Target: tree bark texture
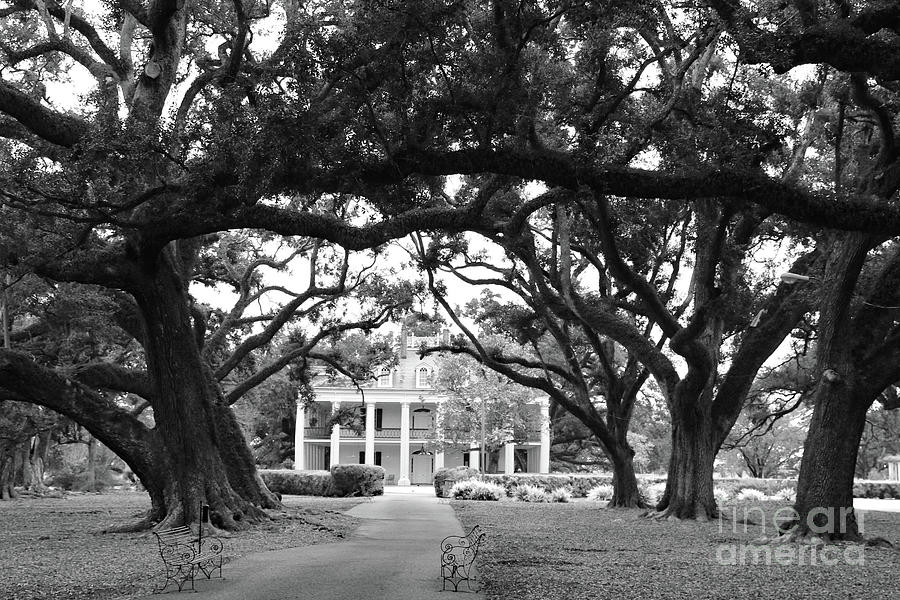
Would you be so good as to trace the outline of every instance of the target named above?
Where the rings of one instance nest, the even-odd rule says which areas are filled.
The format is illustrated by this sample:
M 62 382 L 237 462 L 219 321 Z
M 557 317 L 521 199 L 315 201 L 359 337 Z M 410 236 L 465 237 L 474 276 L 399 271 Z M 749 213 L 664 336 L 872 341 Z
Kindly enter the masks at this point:
M 238 529 L 246 522 L 255 522 L 266 518 L 261 508 L 279 507 L 279 502 L 264 485 L 258 474 L 250 451 L 231 410 L 224 403 L 220 389 L 209 368 L 202 360 L 190 313 L 190 300 L 185 283 L 171 263 L 172 255 L 164 252 L 153 264 L 144 266 L 135 296 L 145 325 L 144 339 L 147 367 L 154 394 L 154 419 L 171 468 L 165 487 L 165 525 L 198 520 L 200 503 L 210 504 L 212 524 L 225 529 Z
M 864 532 L 859 529 L 853 506 L 853 486 L 857 454 L 866 419 L 866 414 L 871 402 L 862 401 L 842 382 L 822 381 L 816 393 L 814 410 L 804 447 L 804 454 L 798 481 L 796 504 L 797 521 L 794 533 L 797 537 L 817 536 L 827 540 L 858 540 Z
M 790 535 L 795 538 L 818 537 L 827 540 L 859 540 L 861 535 L 853 508 L 853 483 L 857 457 L 868 410 L 882 391 L 896 379 L 897 367 L 889 345 L 871 355 L 884 340 L 884 331 L 892 327 L 893 320 L 880 323 L 891 314 L 854 302 L 858 281 L 869 252 L 877 243 L 874 237 L 861 234 L 835 234 L 822 285 L 817 364 L 819 379 L 813 398 L 814 409 L 804 446 L 795 505 L 797 520 Z M 878 273 L 879 284 L 888 290 L 897 287 L 897 256 Z M 879 364 L 886 358 L 888 365 Z
M 607 506 L 617 508 L 636 508 L 646 506 L 641 496 L 633 464 L 634 451 L 630 447 L 626 449 L 619 449 L 618 456 L 612 460 L 613 468 L 613 495 Z
M 718 513 L 713 491 L 713 477 L 715 453 L 711 418 L 707 409 L 699 402 L 676 403 L 677 408 L 672 413 L 672 452 L 670 458 L 666 489 L 656 508 L 663 516 L 684 519 L 712 519 L 717 517 Z

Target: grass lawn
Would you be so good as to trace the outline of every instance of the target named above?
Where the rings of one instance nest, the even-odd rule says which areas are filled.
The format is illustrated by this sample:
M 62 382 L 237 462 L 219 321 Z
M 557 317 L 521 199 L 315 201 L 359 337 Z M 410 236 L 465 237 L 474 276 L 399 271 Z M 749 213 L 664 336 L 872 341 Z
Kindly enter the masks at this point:
M 517 600 L 644 599 L 833 599 L 848 598 L 897 600 L 900 596 L 900 550 L 840 545 L 817 551 L 813 565 L 810 546 L 786 545 L 747 545 L 765 534 L 774 535 L 772 517 L 779 504 L 765 503 L 766 530 L 758 509 L 750 513 L 751 524 L 744 533 L 743 508 L 738 508 L 737 526 L 727 506 L 721 523 L 660 522 L 642 518 L 639 510 L 604 510 L 599 503 L 583 501 L 566 504 L 535 504 L 506 500 L 499 502 L 455 501 L 451 503 L 466 530 L 479 523 L 488 536 L 477 561 L 489 599 Z M 868 512 L 863 523 L 866 537 L 882 536 L 900 548 L 900 513 Z M 766 551 L 772 559 L 766 565 Z
M 148 594 L 164 580 L 155 538 L 151 533 L 109 534 L 100 533 L 104 528 L 132 521 L 149 508 L 149 497 L 143 492 L 117 492 L 102 494 L 73 494 L 60 498 L 27 498 L 0 503 L 0 599 L 5 600 L 68 600 L 121 598 Z M 245 532 L 238 532 L 225 539 L 226 562 L 247 553 L 338 541 L 356 527 L 358 521 L 341 513 L 359 503 L 359 499 L 343 499 L 284 496 L 285 511 L 272 522 Z

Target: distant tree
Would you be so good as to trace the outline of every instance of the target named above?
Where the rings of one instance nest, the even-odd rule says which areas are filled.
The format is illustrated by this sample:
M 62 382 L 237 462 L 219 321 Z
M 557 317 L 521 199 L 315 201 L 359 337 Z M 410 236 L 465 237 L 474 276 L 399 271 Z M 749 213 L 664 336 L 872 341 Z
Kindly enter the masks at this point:
M 802 455 L 802 449 L 809 415 L 793 414 L 765 423 L 743 416 L 739 419 L 731 434 L 731 438 L 723 446 L 723 450 L 737 458 L 733 464 L 753 477 L 760 478 L 786 477 L 792 478 L 797 476 Z
M 883 394 L 879 402 L 872 406 L 867 414 L 866 423 L 861 439 L 855 474 L 857 478 L 868 478 L 881 479 L 887 476 L 886 465 L 883 460 L 885 456 L 900 455 L 900 402 L 898 398 L 896 386 L 890 386 Z
M 421 337 L 430 337 L 438 335 L 447 325 L 443 318 L 438 314 L 433 315 L 422 312 L 412 312 L 403 319 L 403 323 L 410 335 Z
M 15 485 L 21 485 L 39 491 L 43 490 L 43 465 L 49 445 L 49 435 L 56 424 L 57 419 L 52 413 L 38 406 L 19 402 L 0 400 L 0 500 L 8 500 L 16 497 Z
M 500 451 L 506 443 L 524 443 L 541 428 L 540 409 L 533 402 L 535 398 L 534 390 L 516 383 L 505 376 L 485 368 L 473 358 L 463 355 L 440 357 L 438 372 L 434 387 L 436 393 L 445 395 L 446 399 L 440 403 L 434 427 L 439 446 L 465 451 L 477 446 L 484 454 L 486 472 L 496 472 Z M 484 444 L 482 448 L 482 432 Z

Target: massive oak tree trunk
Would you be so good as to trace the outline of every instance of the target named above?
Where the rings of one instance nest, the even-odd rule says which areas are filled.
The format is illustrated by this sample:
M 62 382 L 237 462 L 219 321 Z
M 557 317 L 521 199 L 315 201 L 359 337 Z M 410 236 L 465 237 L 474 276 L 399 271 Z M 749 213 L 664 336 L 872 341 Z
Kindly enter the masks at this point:
M 144 339 L 147 367 L 154 394 L 153 408 L 156 427 L 164 447 L 169 469 L 164 494 L 166 516 L 165 525 L 197 520 L 200 503 L 209 503 L 213 524 L 228 529 L 239 528 L 243 522 L 254 522 L 266 517 L 260 508 L 274 508 L 280 504 L 264 485 L 256 470 L 252 456 L 231 410 L 224 403 L 220 389 L 209 368 L 202 359 L 190 311 L 190 301 L 185 280 L 180 275 L 172 254 L 164 252 L 150 265 L 144 265 L 135 295 L 144 323 Z
M 859 277 L 870 251 L 879 241 L 865 234 L 852 233 L 835 235 L 822 286 L 817 366 L 820 377 L 813 397 L 814 409 L 804 448 L 799 477 L 796 503 L 797 519 L 790 538 L 817 537 L 827 540 L 860 540 L 862 535 L 853 508 L 853 484 L 857 457 L 868 410 L 883 389 L 895 381 L 898 373 L 896 344 L 891 343 L 894 320 L 883 304 L 895 303 L 891 295 L 900 285 L 900 251 L 896 250 L 875 275 L 880 290 L 889 296 L 873 296 L 874 303 L 854 303 Z
M 689 325 L 676 331 L 670 339 L 670 348 L 681 356 L 687 364 L 687 372 L 670 392 L 669 405 L 672 428 L 672 445 L 666 489 L 657 506 L 662 516 L 683 519 L 709 519 L 717 517 L 718 513 L 713 493 L 713 467 L 717 448 L 713 414 L 714 391 L 724 328 L 724 320 L 717 307 L 720 292 L 715 285 L 717 269 L 721 268 L 719 257 L 725 238 L 721 234 L 721 219 L 725 218 L 714 203 L 707 201 L 696 201 L 697 232 L 695 267 L 692 280 L 694 313 Z
M 607 507 L 636 508 L 644 507 L 645 505 L 640 493 L 633 462 L 634 451 L 629 446 L 617 448 L 610 456 L 613 467 L 613 495 Z
M 672 412 L 672 445 L 666 489 L 656 508 L 664 516 L 685 519 L 712 519 L 718 515 L 713 489 L 713 474 L 716 451 L 708 402 L 675 399 Z
M 2 389 L 16 399 L 41 405 L 72 418 L 129 465 L 151 496 L 151 510 L 143 522 L 130 527 L 139 527 L 162 521 L 165 526 L 195 519 L 199 502 L 206 501 L 213 507 L 212 522 L 221 527 L 240 527 L 242 522 L 263 517 L 260 507 L 277 507 L 277 501 L 267 489 L 256 471 L 252 456 L 230 408 L 220 403 L 218 388 L 206 369 L 191 372 L 178 363 L 162 364 L 157 360 L 157 368 L 167 373 L 164 379 L 171 387 L 170 408 L 163 404 L 153 410 L 158 424 L 151 430 L 125 410 L 112 404 L 105 396 L 38 364 L 26 355 L 0 350 L 0 378 Z M 175 339 L 157 341 L 157 347 L 168 348 L 172 360 L 189 360 Z M 200 396 L 196 389 L 209 389 L 210 396 Z M 195 344 L 194 340 L 180 338 L 181 344 Z M 176 385 L 176 380 L 184 380 L 184 386 Z M 165 431 L 174 422 L 175 430 Z
M 853 487 L 856 459 L 860 441 L 866 421 L 866 414 L 871 402 L 861 402 L 843 381 L 829 381 L 824 377 L 815 396 L 815 406 L 804 446 L 804 453 L 798 482 L 796 503 L 797 519 L 794 535 L 798 537 L 813 535 L 829 540 L 859 540 L 861 534 L 853 508 Z

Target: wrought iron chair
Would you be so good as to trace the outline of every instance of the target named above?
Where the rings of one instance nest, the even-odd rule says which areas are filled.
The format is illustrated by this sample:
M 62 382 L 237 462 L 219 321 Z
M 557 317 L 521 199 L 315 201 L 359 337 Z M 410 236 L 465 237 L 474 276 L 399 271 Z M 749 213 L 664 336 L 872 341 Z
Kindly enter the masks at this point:
M 441 543 L 442 552 L 441 559 L 441 574 L 443 581 L 442 590 L 446 590 L 447 581 L 453 585 L 453 591 L 458 592 L 459 583 L 465 582 L 470 591 L 479 591 L 472 587 L 473 582 L 477 582 L 477 578 L 472 573 L 474 562 L 477 556 L 480 545 L 487 534 L 480 531 L 480 527 L 476 525 L 466 536 L 448 536 Z
M 153 593 L 159 593 L 165 590 L 171 582 L 180 592 L 190 583 L 190 589 L 194 591 L 194 579 L 201 574 L 209 580 L 218 571 L 218 578 L 222 577 L 223 555 L 222 557 L 223 543 L 219 538 L 203 535 L 203 524 L 208 522 L 209 507 L 203 504 L 200 509 L 201 518 L 197 534 L 188 525 L 161 531 L 152 531 L 158 542 L 159 552 L 165 567 L 165 581 L 162 587 L 155 589 Z

